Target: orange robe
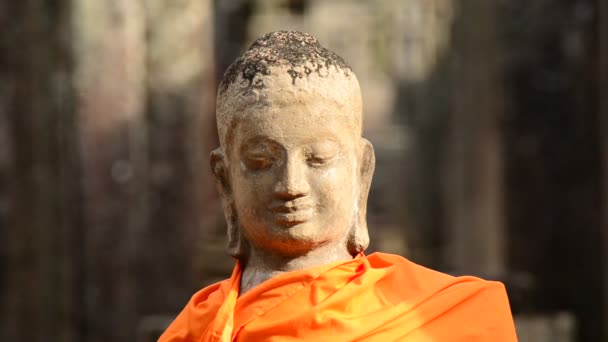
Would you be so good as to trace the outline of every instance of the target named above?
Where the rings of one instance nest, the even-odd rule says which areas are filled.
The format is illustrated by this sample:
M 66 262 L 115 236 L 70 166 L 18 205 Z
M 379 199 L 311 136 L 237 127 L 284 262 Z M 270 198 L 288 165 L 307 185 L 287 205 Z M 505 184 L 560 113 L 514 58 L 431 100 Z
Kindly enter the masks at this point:
M 191 341 L 201 342 L 256 341 L 407 341 L 419 342 L 426 341 L 478 341 L 509 342 L 517 340 L 507 297 L 503 284 L 472 277 L 454 277 L 422 267 L 396 255 L 375 253 L 368 256 L 360 256 L 352 260 L 336 262 L 323 266 L 281 274 L 266 281 L 238 298 L 241 270 L 238 262 L 230 279 L 212 285 L 196 293 L 180 314 L 159 339 L 160 342 Z

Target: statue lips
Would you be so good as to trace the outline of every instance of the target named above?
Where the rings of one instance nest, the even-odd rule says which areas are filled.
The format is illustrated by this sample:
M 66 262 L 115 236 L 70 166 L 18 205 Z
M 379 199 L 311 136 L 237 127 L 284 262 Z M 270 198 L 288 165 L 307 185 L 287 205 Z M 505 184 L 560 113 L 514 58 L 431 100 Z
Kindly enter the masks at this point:
M 270 212 L 272 212 L 275 219 L 275 222 L 281 226 L 288 228 L 305 222 L 311 219 L 314 213 L 314 206 L 308 201 L 295 200 L 291 201 L 274 201 L 268 208 Z

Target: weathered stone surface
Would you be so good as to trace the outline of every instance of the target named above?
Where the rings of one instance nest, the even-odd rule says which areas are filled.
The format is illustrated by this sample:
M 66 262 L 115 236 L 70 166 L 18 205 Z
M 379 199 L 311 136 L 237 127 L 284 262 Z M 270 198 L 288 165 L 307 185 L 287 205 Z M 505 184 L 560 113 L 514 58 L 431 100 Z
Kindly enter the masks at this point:
M 247 51 L 228 68 L 220 85 L 220 92 L 225 91 L 239 76 L 248 81 L 247 86 L 260 86 L 259 79 L 254 83 L 255 77 L 271 74 L 270 68 L 274 66 L 292 65 L 288 72 L 292 78 L 292 84 L 297 80 L 316 72 L 319 76 L 330 73 L 329 68 L 342 69 L 347 76 L 351 70 L 341 57 L 321 46 L 315 37 L 308 34 L 290 31 L 270 32 L 256 40 Z

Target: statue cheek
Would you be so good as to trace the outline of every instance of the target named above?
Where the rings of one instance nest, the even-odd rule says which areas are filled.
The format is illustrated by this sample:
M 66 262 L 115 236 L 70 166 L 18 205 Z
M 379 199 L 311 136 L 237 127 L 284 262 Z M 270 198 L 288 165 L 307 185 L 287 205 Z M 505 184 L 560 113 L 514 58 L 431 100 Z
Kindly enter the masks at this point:
M 342 191 L 349 190 L 352 184 L 352 173 L 347 166 L 348 165 L 340 164 L 333 167 L 329 168 L 325 170 L 319 175 L 315 177 L 311 177 L 313 181 L 321 183 L 329 189 L 336 189 Z
M 339 172 L 338 167 L 333 167 L 323 170 L 323 171 L 320 176 L 325 180 L 330 181 L 334 181 L 337 177 Z
M 346 167 L 336 167 L 329 169 L 322 173 L 310 178 L 312 183 L 311 186 L 317 196 L 320 205 L 324 208 L 326 212 L 337 211 L 342 211 L 342 202 L 352 202 L 351 197 L 353 185 L 350 174 Z
M 245 173 L 241 174 L 238 181 L 234 191 L 239 192 L 241 196 L 245 196 L 248 198 L 261 198 L 265 196 L 271 192 L 277 180 L 273 172 L 262 172 L 264 173 L 253 174 L 249 174 Z
M 335 183 L 338 178 L 339 172 L 334 168 L 330 168 L 332 169 L 327 169 L 320 172 L 313 172 L 309 173 L 307 179 L 312 190 L 318 196 L 324 198 L 328 196 L 331 196 L 331 192 L 335 189 L 336 185 Z

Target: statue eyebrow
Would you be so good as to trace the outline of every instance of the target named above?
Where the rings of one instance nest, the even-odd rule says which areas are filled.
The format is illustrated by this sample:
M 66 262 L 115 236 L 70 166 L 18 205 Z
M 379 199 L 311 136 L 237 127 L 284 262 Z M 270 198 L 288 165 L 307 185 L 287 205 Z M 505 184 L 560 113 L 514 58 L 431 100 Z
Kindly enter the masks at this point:
M 265 142 L 278 143 L 277 141 L 267 136 L 261 135 L 256 135 L 256 136 L 249 138 L 244 141 L 244 143 L 259 142 Z
M 277 148 L 281 148 L 281 144 L 275 140 L 265 136 L 255 136 L 251 138 L 244 141 L 240 144 L 239 150 L 246 151 L 252 148 L 257 147 L 263 144 L 273 149 Z

